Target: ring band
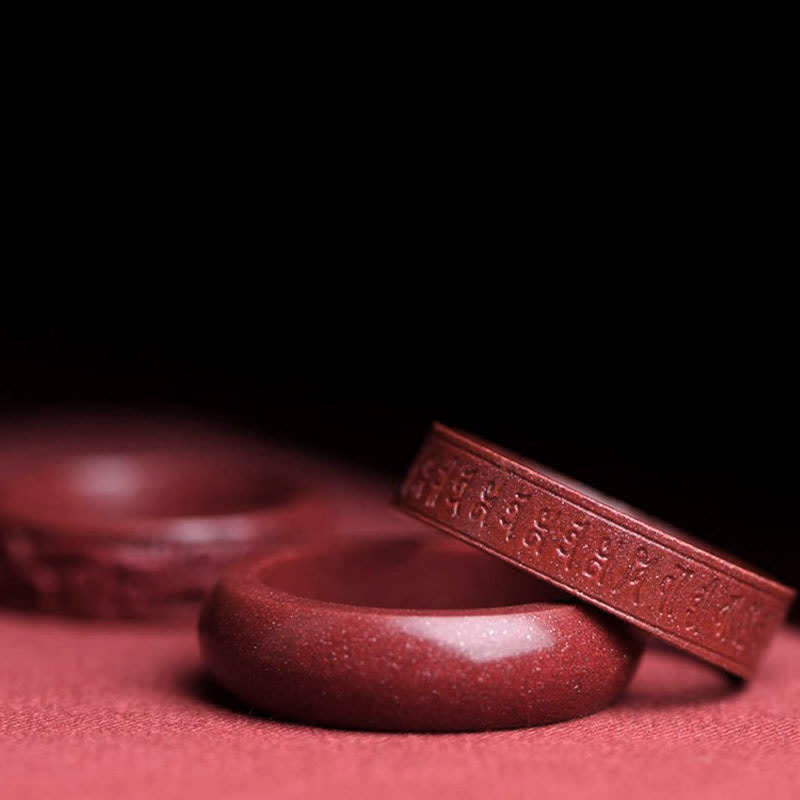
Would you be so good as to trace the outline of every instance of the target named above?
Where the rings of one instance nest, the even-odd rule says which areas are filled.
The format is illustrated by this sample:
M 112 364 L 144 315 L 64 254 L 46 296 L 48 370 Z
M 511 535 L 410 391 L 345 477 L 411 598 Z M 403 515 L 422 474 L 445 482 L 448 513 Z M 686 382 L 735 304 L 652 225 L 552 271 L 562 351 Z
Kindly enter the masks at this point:
M 320 725 L 369 730 L 414 731 L 460 731 L 526 727 L 582 716 L 600 710 L 616 700 L 628 684 L 641 656 L 641 637 L 633 629 L 500 562 L 440 536 L 301 547 L 243 561 L 228 569 L 204 605 L 198 629 L 205 660 L 218 681 L 251 707 L 282 718 Z
M 3 480 L 0 495 L 0 603 L 62 615 L 108 618 L 194 619 L 200 602 L 228 563 L 256 551 L 269 549 L 317 530 L 321 521 L 330 519 L 331 506 L 316 487 L 303 483 L 300 476 L 286 475 L 284 465 L 267 451 L 224 446 L 186 447 L 160 452 L 123 452 L 104 455 L 72 453 L 36 463 Z
M 436 423 L 411 467 L 395 505 L 405 512 L 513 564 L 605 610 L 702 659 L 744 678 L 751 678 L 764 651 L 786 614 L 796 593 L 735 559 L 626 507 L 601 502 L 586 489 L 570 486 L 546 473 L 538 465 L 467 434 L 458 432 Z

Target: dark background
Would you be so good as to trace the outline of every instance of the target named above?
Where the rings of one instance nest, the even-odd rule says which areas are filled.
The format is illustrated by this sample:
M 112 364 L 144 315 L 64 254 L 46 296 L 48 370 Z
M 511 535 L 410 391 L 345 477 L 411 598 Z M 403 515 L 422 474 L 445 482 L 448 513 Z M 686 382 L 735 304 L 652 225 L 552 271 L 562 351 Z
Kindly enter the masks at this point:
M 704 319 L 704 329 L 687 331 L 685 313 L 656 312 L 648 307 L 612 326 L 607 307 L 588 317 L 570 304 L 550 303 L 546 316 L 535 301 L 522 316 L 514 310 L 482 315 L 461 304 L 451 316 L 412 300 L 389 311 L 388 289 L 326 307 L 324 296 L 313 306 L 290 295 L 263 304 L 245 307 L 220 304 L 204 311 L 102 312 L 43 315 L 39 324 L 8 324 L 0 333 L 0 418 L 31 411 L 140 409 L 199 415 L 332 454 L 385 475 L 400 477 L 433 419 L 469 430 L 538 460 L 735 553 L 795 586 L 800 585 L 797 492 L 794 323 L 789 319 L 755 331 L 738 312 L 726 321 Z

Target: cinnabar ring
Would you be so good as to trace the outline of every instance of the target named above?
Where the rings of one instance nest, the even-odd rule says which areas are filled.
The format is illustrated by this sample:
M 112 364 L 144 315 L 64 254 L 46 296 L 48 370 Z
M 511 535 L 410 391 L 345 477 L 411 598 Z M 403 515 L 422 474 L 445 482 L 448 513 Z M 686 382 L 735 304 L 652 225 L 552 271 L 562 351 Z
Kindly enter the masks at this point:
M 289 539 L 292 543 L 330 519 L 331 507 L 317 488 L 303 482 L 298 474 L 287 474 L 282 462 L 268 451 L 216 443 L 205 445 L 188 443 L 163 452 L 126 452 L 88 455 L 75 452 L 33 461 L 0 482 L 0 600 L 9 605 L 60 614 L 109 618 L 195 618 L 200 601 L 227 564 L 249 553 L 273 547 Z
M 342 728 L 401 731 L 458 731 L 521 727 L 557 721 L 592 713 L 612 703 L 628 685 L 641 653 L 641 639 L 633 629 L 580 603 L 513 568 L 454 542 L 427 538 L 310 547 L 249 559 L 228 569 L 207 600 L 200 619 L 200 640 L 208 666 L 219 682 L 251 707 L 287 719 Z
M 511 563 L 735 675 L 750 679 L 767 645 L 785 617 L 795 592 L 744 564 L 614 501 L 602 502 L 588 490 L 569 485 L 528 460 L 469 435 L 435 424 L 411 467 L 395 504 L 407 513 Z

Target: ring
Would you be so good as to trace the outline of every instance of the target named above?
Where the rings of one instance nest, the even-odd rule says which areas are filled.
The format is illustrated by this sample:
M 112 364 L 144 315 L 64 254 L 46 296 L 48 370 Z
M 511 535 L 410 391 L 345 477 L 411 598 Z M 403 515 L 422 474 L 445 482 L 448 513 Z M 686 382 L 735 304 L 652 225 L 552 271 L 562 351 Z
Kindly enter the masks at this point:
M 330 516 L 330 504 L 298 475 L 287 475 L 280 460 L 256 448 L 226 447 L 218 443 L 210 446 L 186 445 L 162 452 L 122 452 L 103 454 L 62 453 L 53 458 L 33 461 L 14 474 L 6 474 L 0 486 L 0 597 L 7 605 L 69 615 L 110 618 L 194 618 L 200 601 L 228 563 L 251 552 L 301 538 Z
M 502 562 L 445 539 L 422 538 L 303 547 L 249 559 L 228 569 L 206 601 L 199 622 L 200 643 L 208 666 L 219 683 L 250 706 L 280 718 L 339 728 L 393 731 L 461 731 L 524 727 L 590 714 L 612 703 L 628 685 L 641 653 L 640 635 L 633 629 L 580 603 Z
M 395 504 L 403 511 L 536 576 L 643 629 L 673 645 L 741 677 L 751 678 L 764 651 L 783 620 L 796 593 L 744 564 L 630 508 L 559 477 L 532 462 L 469 435 L 435 424 L 411 467 Z

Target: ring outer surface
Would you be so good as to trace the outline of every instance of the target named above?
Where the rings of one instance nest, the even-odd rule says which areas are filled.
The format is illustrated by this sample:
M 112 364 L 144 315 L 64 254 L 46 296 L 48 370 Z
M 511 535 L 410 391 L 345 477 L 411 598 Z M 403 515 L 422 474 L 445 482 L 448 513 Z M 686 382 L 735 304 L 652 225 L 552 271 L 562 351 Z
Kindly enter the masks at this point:
M 405 513 L 521 568 L 695 656 L 743 678 L 752 678 L 760 659 L 786 615 L 796 593 L 736 559 L 621 504 L 599 500 L 590 490 L 571 486 L 526 459 L 470 435 L 435 422 L 412 465 L 394 504 Z

